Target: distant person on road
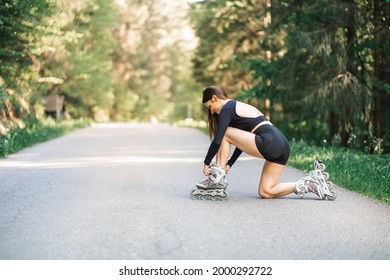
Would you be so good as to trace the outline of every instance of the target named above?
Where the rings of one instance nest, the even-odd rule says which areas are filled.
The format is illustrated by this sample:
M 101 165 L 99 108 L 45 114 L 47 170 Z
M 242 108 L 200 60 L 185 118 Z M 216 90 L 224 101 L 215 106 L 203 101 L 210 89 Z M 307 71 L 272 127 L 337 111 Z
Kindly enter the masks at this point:
M 226 198 L 225 190 L 227 186 L 226 176 L 242 152 L 255 157 L 265 159 L 258 190 L 259 195 L 263 198 L 273 198 L 294 193 L 301 197 L 306 193 L 311 192 L 316 194 L 321 199 L 327 198 L 331 200 L 335 199 L 336 195 L 332 190 L 332 183 L 328 180 L 329 176 L 325 171 L 325 165 L 317 158 L 314 163 L 314 170 L 296 182 L 278 183 L 290 155 L 290 146 L 284 135 L 256 108 L 248 104 L 228 98 L 227 94 L 220 88 L 216 86 L 210 86 L 203 90 L 203 98 L 202 102 L 206 109 L 208 114 L 209 133 L 212 140 L 204 161 L 203 172 L 208 178 L 204 181 L 196 185 L 198 189 L 192 193 L 192 198 L 201 199 Z M 229 160 L 232 144 L 236 147 Z M 216 164 L 210 163 L 216 155 Z

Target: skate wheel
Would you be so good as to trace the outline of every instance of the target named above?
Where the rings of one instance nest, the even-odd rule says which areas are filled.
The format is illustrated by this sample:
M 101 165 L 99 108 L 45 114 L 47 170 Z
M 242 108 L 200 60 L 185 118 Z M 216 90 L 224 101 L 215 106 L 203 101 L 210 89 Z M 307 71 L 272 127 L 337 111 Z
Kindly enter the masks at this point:
M 200 194 L 199 189 L 195 189 L 193 190 L 192 190 L 190 194 L 190 198 L 196 200 L 203 200 L 203 196 Z
M 209 200 L 216 201 L 225 201 L 227 200 L 227 196 L 222 197 L 220 196 L 214 196 Z M 208 200 L 208 198 L 205 199 Z
M 337 197 L 336 193 L 333 191 L 329 193 L 332 195 L 328 196 L 327 195 L 327 199 L 331 201 L 334 201 Z
M 325 180 L 328 181 L 329 179 L 329 173 L 325 172 L 322 173 Z
M 326 185 L 330 192 L 332 190 L 334 185 L 333 184 L 331 181 L 327 181 L 326 184 Z
M 314 163 L 314 169 L 317 169 L 323 172 L 323 170 L 324 172 L 326 167 L 325 165 L 317 156 L 316 159 Z
M 209 191 L 197 189 L 193 190 L 192 190 L 190 194 L 190 198 L 196 200 L 204 200 L 219 201 L 223 201 L 227 200 L 228 196 L 227 192 L 222 190 L 215 191 Z

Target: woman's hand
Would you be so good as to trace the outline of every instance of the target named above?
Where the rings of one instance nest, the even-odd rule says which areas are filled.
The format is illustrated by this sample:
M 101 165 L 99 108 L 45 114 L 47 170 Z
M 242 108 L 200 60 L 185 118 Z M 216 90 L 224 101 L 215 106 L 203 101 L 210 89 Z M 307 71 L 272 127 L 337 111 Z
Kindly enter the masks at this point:
M 208 165 L 204 164 L 203 172 L 205 176 L 209 176 L 210 174 L 209 169 L 211 166 L 212 165 Z

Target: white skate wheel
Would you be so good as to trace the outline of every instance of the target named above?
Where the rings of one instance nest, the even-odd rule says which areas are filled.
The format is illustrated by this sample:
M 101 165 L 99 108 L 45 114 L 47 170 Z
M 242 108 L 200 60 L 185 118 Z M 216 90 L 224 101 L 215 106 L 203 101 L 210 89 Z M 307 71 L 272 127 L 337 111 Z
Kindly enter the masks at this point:
M 337 197 L 336 193 L 333 191 L 332 191 L 330 196 L 327 196 L 327 199 L 331 201 L 334 201 Z
M 325 172 L 324 172 L 323 171 L 323 176 L 326 181 L 329 180 L 329 176 L 330 178 L 329 173 Z

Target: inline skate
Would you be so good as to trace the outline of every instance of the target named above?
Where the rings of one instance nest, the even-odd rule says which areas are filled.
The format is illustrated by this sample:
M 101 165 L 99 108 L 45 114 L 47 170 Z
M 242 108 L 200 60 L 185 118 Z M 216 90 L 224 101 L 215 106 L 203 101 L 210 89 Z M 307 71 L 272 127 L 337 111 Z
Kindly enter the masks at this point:
M 226 178 L 226 173 L 224 169 L 216 165 L 212 165 L 209 169 L 210 175 L 202 182 L 196 184 L 197 189 L 193 190 L 191 193 L 191 198 L 195 199 L 210 200 L 227 200 L 227 194 L 226 189 L 228 185 Z
M 325 171 L 326 167 L 324 163 L 317 157 L 313 164 L 314 170 L 310 171 L 309 174 L 297 181 L 295 187 L 295 192 L 299 197 L 303 197 L 304 194 L 310 192 L 314 193 L 319 196 L 319 198 L 323 200 L 327 198 L 327 199 L 332 201 L 336 199 L 336 193 L 333 189 L 333 184 L 329 179 L 329 174 Z

